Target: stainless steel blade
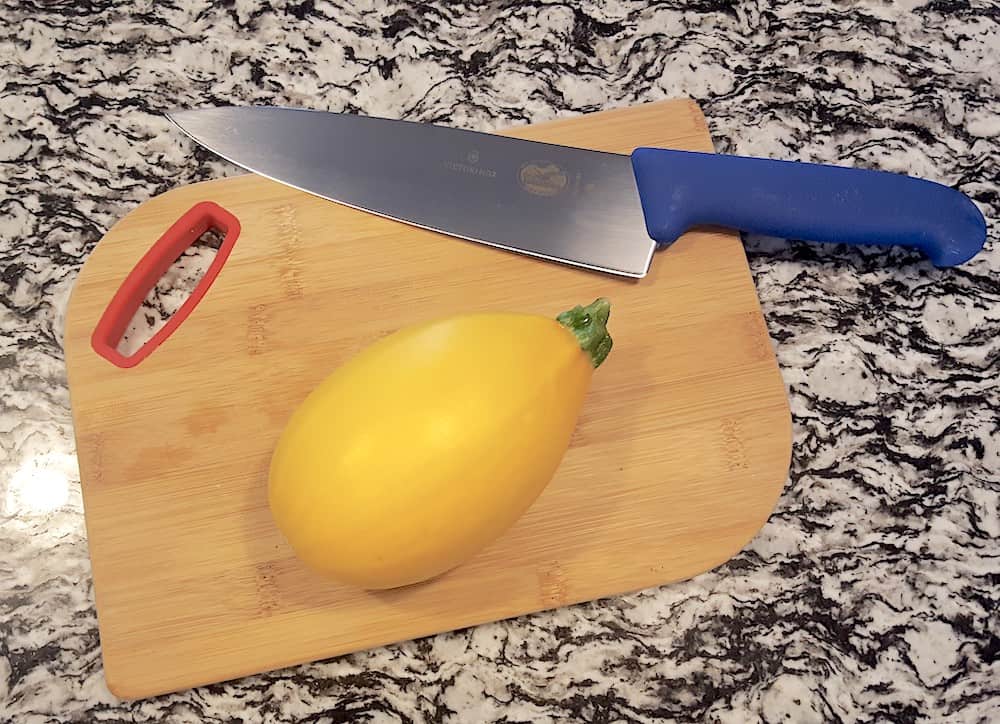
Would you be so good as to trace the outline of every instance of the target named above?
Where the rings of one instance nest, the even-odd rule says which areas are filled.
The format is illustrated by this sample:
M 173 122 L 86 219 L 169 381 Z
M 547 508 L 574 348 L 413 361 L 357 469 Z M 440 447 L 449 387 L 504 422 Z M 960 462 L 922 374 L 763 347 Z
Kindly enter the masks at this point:
M 280 107 L 222 107 L 172 112 L 166 115 L 183 131 L 209 150 L 254 173 L 345 205 L 449 235 L 539 257 L 633 277 L 645 276 L 656 244 L 647 234 L 630 157 L 416 122 Z

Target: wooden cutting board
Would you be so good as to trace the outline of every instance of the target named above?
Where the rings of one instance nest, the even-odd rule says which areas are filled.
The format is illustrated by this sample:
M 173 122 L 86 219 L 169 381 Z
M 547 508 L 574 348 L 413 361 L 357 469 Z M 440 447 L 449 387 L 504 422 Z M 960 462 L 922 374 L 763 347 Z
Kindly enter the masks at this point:
M 791 443 L 789 406 L 740 240 L 729 232 L 692 232 L 655 256 L 649 276 L 639 282 L 550 263 L 421 230 L 327 202 L 252 174 L 177 188 L 146 202 L 115 225 L 94 249 L 78 277 L 68 309 L 65 348 L 105 671 L 110 690 L 124 698 L 143 697 L 688 578 L 725 562 L 752 538 L 768 517 L 787 477 Z M 430 583 L 392 592 L 370 593 L 323 581 L 299 564 L 273 524 L 265 501 L 266 472 L 272 447 L 293 407 L 337 364 L 379 336 L 420 319 L 475 310 L 510 310 L 550 315 L 601 295 L 611 298 L 615 350 L 595 378 L 571 446 L 553 482 L 514 528 L 467 564 Z M 122 326 L 104 313 L 127 277 L 131 298 L 148 290 L 131 270 L 154 274 L 207 225 L 228 231 L 216 263 L 222 271 L 165 326 L 150 354 L 123 361 L 111 353 Z M 695 102 L 679 99 L 509 130 L 510 135 L 620 152 L 642 145 L 712 151 L 706 124 Z

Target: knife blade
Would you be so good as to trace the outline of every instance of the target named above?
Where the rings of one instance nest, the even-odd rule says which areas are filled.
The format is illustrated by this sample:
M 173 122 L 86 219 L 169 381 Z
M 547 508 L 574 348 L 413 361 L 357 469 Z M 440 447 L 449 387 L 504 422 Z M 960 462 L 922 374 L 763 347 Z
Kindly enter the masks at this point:
M 938 266 L 953 266 L 971 259 L 985 244 L 986 220 L 971 199 L 946 185 L 901 174 L 831 165 L 643 147 L 625 155 L 552 144 L 418 122 L 296 108 L 260 106 L 233 106 L 171 111 L 166 115 L 176 126 L 203 147 L 249 171 L 337 203 L 452 236 L 550 260 L 630 277 L 644 277 L 655 253 L 695 226 L 720 226 L 758 234 L 820 242 L 905 246 L 920 249 Z

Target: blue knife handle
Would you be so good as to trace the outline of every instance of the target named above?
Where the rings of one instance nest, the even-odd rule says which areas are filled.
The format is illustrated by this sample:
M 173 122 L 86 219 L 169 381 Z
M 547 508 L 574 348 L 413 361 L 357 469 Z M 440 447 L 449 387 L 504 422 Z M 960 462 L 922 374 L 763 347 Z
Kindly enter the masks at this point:
M 649 236 L 662 245 L 672 242 L 689 228 L 698 225 L 720 226 L 758 234 L 817 242 L 913 247 L 921 250 L 937 266 L 951 266 L 963 263 L 977 254 L 986 242 L 986 224 L 983 215 L 967 196 L 949 187 L 931 181 L 893 173 L 828 165 L 653 148 L 635 148 L 631 160 Z

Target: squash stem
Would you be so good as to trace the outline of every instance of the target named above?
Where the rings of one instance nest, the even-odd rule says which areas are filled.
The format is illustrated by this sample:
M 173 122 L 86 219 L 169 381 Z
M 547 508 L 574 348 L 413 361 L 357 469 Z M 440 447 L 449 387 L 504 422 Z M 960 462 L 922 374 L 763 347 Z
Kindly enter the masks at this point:
M 599 298 L 587 306 L 577 306 L 558 315 L 556 320 L 572 332 L 577 338 L 582 349 L 590 358 L 594 368 L 599 367 L 609 354 L 613 345 L 613 341 L 607 329 L 611 306 L 609 301 L 605 298 Z

